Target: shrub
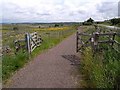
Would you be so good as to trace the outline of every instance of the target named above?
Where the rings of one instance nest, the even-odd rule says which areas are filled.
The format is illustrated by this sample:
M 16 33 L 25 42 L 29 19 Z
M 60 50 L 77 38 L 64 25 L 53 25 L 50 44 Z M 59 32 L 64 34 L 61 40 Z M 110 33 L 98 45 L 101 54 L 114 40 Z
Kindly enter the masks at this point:
M 18 27 L 13 27 L 13 30 L 18 30 Z
M 83 25 L 92 25 L 92 23 L 90 22 L 83 22 Z

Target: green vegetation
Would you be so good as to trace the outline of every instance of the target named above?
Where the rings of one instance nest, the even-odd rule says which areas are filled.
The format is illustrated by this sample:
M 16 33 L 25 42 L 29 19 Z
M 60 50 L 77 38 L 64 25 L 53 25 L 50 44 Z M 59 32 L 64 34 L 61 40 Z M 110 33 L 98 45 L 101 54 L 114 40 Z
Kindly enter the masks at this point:
M 2 75 L 3 81 L 4 81 L 9 78 L 12 73 L 24 66 L 25 63 L 28 62 L 28 54 L 27 53 L 23 53 L 21 50 L 17 55 L 12 56 L 8 55 L 3 56 L 2 63 Z
M 4 46 L 8 45 L 9 46 L 11 50 L 10 53 L 4 54 L 2 60 L 2 74 L 3 82 L 6 83 L 7 79 L 9 79 L 11 75 L 15 73 L 15 71 L 19 70 L 21 68 L 28 62 L 34 58 L 39 54 L 44 51 L 49 49 L 53 47 L 63 40 L 65 38 L 72 34 L 77 30 L 75 30 L 76 26 L 75 25 L 60 27 L 58 28 L 53 26 L 53 27 L 48 28 L 48 26 L 44 27 L 45 28 L 40 28 L 33 25 L 26 25 L 22 24 L 24 25 L 17 25 L 17 27 L 20 29 L 16 30 L 14 30 L 11 28 L 16 26 L 13 25 L 7 25 L 3 26 L 3 31 L 2 29 L 3 37 L 3 44 Z M 25 50 L 22 50 L 17 53 L 17 55 L 15 55 L 14 43 L 13 43 L 15 39 L 24 39 L 24 36 L 26 32 L 33 33 L 31 32 L 35 32 L 35 31 L 39 34 L 40 34 L 43 40 L 42 44 L 34 50 L 30 56 L 29 55 Z M 10 33 L 10 37 L 8 37 L 9 35 Z
M 120 27 L 120 18 L 114 18 L 110 20 L 113 26 L 114 25 L 119 25 Z
M 120 53 L 118 53 L 114 50 L 109 48 L 109 50 L 102 53 L 97 53 L 93 58 L 93 53 L 90 47 L 88 48 L 86 48 L 83 54 L 84 54 L 83 63 L 83 69 L 84 69 L 83 73 L 86 75 L 88 87 L 104 88 L 113 88 L 120 87 L 119 81 L 120 79 L 120 69 L 119 71 L 120 66 L 119 65 L 120 63 L 118 55 Z
M 91 18 L 87 19 L 89 20 L 83 22 L 83 25 L 92 25 L 94 22 L 95 21 Z
M 107 20 L 100 22 L 95 22 L 98 24 L 102 24 L 109 25 L 116 26 L 120 27 L 120 18 L 112 18 L 114 19 Z
M 85 80 L 87 84 L 87 87 L 98 88 L 120 88 L 120 52 L 118 52 L 112 48 L 112 47 L 107 44 L 101 44 L 99 47 L 104 49 L 94 53 L 91 47 L 87 47 L 83 49 L 83 53 L 81 54 L 82 58 L 82 66 L 83 70 L 82 71 L 85 76 Z M 94 29 L 89 29 L 87 26 L 87 29 L 89 33 L 93 31 L 90 31 L 95 29 L 93 28 Z M 108 32 L 106 31 L 107 29 L 100 27 L 102 28 L 102 32 Z M 105 40 L 106 40 L 106 37 L 103 37 L 100 39 Z M 120 39 L 120 37 L 117 37 L 117 41 L 119 41 Z

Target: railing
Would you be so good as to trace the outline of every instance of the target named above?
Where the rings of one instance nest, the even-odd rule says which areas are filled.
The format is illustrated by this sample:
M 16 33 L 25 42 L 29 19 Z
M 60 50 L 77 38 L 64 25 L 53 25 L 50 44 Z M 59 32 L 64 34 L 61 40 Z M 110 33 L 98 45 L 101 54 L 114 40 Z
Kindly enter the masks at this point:
M 115 46 L 118 46 L 120 49 L 120 43 L 114 39 L 116 38 L 114 37 L 118 36 L 119 38 L 120 34 L 120 33 L 115 32 L 113 33 L 114 32 L 108 33 L 104 33 L 98 32 L 98 30 L 95 31 L 97 32 L 92 33 L 94 34 L 80 33 L 78 31 L 76 36 L 77 36 L 76 40 L 77 40 L 76 46 L 76 50 L 77 52 L 81 51 L 83 47 L 91 46 L 94 51 L 98 50 L 99 49 L 99 45 L 102 43 L 105 43 L 112 46 L 114 49 L 119 52 L 119 50 L 117 49 L 115 49 L 114 45 L 115 43 L 116 45 Z M 89 37 L 88 40 L 84 40 L 86 41 L 82 40 L 82 36 L 88 36 Z M 101 40 L 100 41 L 100 37 L 105 37 L 108 39 Z

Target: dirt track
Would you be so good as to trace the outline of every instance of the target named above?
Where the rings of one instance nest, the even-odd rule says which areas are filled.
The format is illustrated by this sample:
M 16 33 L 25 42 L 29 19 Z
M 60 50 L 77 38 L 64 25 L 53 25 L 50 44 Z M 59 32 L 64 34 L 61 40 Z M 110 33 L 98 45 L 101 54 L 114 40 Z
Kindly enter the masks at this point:
M 12 88 L 76 88 L 78 85 L 78 76 L 79 78 L 78 72 L 75 66 L 79 64 L 79 59 L 77 54 L 76 56 L 76 43 L 75 34 L 67 38 L 55 47 L 51 49 L 50 49 L 46 52 L 43 53 L 38 56 L 32 61 L 27 65 L 19 71 L 11 78 L 9 87 Z

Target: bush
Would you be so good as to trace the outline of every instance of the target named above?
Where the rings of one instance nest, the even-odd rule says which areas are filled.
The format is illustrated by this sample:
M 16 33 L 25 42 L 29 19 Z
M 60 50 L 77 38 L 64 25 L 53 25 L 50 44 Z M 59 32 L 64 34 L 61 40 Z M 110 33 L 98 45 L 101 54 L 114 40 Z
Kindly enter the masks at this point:
M 54 27 L 59 27 L 58 23 L 57 25 L 56 23 Z
M 92 23 L 90 22 L 83 22 L 83 25 L 92 25 Z
M 18 30 L 18 27 L 13 27 L 13 30 Z
M 92 25 L 94 22 L 95 21 L 91 18 L 87 19 L 89 20 L 83 22 L 83 25 Z

